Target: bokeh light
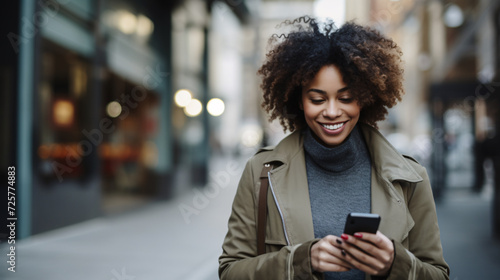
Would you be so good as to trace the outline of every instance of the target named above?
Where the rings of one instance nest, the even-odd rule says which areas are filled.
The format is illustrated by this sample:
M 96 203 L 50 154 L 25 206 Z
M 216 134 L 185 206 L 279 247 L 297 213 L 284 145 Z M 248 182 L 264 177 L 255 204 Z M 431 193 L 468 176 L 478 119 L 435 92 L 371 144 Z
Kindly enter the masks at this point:
M 203 105 L 202 107 L 202 103 L 198 100 L 196 99 L 192 99 L 186 107 L 185 105 L 184 111 L 187 116 L 194 117 L 198 116 L 202 111 Z
M 246 147 L 255 147 L 261 143 L 263 136 L 263 132 L 261 128 L 257 126 L 253 125 L 252 125 L 245 127 L 241 135 L 241 143 Z
M 135 32 L 137 24 L 137 17 L 133 14 L 129 12 L 124 10 L 121 10 L 117 12 L 117 25 L 119 30 L 126 34 L 131 34 Z
M 114 118 L 118 117 L 121 113 L 122 111 L 122 107 L 120 103 L 116 101 L 109 102 L 106 108 L 106 112 L 110 117 Z
M 181 107 L 181 108 L 185 107 L 190 103 L 192 99 L 192 95 L 190 91 L 184 89 L 180 89 L 182 90 L 179 90 L 175 93 L 174 100 L 177 106 Z
M 443 20 L 446 26 L 451 27 L 449 28 L 454 28 L 458 27 L 462 25 L 464 21 L 464 17 L 462 9 L 458 6 L 454 4 L 450 4 L 446 9 L 444 13 Z
M 219 116 L 223 114 L 225 109 L 225 106 L 224 101 L 218 98 L 212 98 L 207 104 L 207 110 L 210 115 L 215 116 Z
M 72 102 L 67 100 L 58 100 L 54 102 L 53 109 L 53 118 L 56 125 L 61 126 L 69 126 L 73 124 L 74 118 L 74 107 Z
M 152 21 L 147 17 L 143 15 L 138 15 L 137 20 L 137 24 L 136 31 L 137 35 L 145 37 L 151 35 L 154 29 L 154 25 Z

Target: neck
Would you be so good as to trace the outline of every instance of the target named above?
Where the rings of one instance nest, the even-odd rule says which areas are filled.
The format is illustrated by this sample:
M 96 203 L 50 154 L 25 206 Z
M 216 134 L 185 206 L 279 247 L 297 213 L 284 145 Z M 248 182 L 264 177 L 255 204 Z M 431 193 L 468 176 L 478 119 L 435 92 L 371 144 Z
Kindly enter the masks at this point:
M 366 153 L 366 145 L 358 128 L 357 125 L 343 143 L 335 147 L 327 147 L 318 142 L 314 136 L 312 131 L 308 128 L 305 132 L 304 141 L 304 149 L 306 153 L 315 164 L 321 168 L 333 172 L 342 172 L 348 170 L 359 162 L 363 160 Z

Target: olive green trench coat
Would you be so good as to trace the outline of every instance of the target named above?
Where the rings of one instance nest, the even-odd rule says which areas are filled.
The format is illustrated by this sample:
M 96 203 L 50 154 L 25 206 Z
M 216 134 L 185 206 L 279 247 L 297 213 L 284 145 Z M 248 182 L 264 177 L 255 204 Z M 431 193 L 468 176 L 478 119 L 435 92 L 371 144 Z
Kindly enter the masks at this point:
M 223 252 L 219 259 L 219 275 L 222 280 L 269 279 L 322 279 L 323 275 L 312 270 L 310 256 L 311 245 L 318 241 L 314 235 L 303 146 L 301 133 L 297 131 L 283 139 L 275 148 L 263 149 L 249 160 L 243 172 L 233 204 L 228 224 L 228 231 L 222 246 Z M 372 212 L 377 213 L 382 217 L 379 230 L 394 242 L 395 250 L 395 258 L 388 279 L 448 279 L 449 269 L 443 257 L 435 206 L 429 180 L 425 169 L 415 161 L 408 157 L 401 156 L 377 130 L 368 125 L 360 124 L 372 161 L 371 194 Z M 268 216 L 266 231 L 266 253 L 257 257 L 257 231 L 258 195 L 260 184 L 259 178 L 263 165 L 272 161 L 276 167 L 269 173 Z

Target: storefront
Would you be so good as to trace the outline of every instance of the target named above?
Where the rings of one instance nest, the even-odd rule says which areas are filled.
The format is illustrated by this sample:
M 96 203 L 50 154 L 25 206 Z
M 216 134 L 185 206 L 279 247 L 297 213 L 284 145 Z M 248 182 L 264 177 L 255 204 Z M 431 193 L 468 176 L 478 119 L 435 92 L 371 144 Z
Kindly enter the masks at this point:
M 16 199 L 19 203 L 16 214 L 18 218 L 17 237 L 21 239 L 36 234 L 105 215 L 120 213 L 157 200 L 171 198 L 176 194 L 175 186 L 188 190 L 194 186 L 202 187 L 207 183 L 210 147 L 214 133 L 209 128 L 217 113 L 208 113 L 207 108 L 210 98 L 220 97 L 218 93 L 210 94 L 209 49 L 211 10 L 216 1 L 190 0 L 165 1 L 153 0 L 89 0 L 75 1 L 63 0 L 45 1 L 24 0 L 3 5 L 13 13 L 6 17 L 2 29 L 9 40 L 0 48 L 11 56 L 0 64 L 0 88 L 8 94 L 2 96 L 2 130 L 13 137 L 2 137 L 2 169 L 15 164 L 16 172 Z M 218 3 L 220 20 L 232 11 L 231 20 L 236 23 L 231 32 L 237 33 L 248 12 L 244 1 Z M 189 88 L 202 107 L 198 115 L 188 113 L 174 104 L 174 93 L 183 88 Z M 241 59 L 235 50 L 234 62 Z M 232 97 L 238 102 L 241 93 Z
M 20 93 L 16 100 L 2 100 L 16 108 L 15 124 L 10 127 L 2 122 L 2 128 L 16 133 L 19 145 L 17 150 L 13 140 L 5 145 L 16 150 L 7 164 L 15 164 L 18 171 L 18 192 L 20 225 L 18 236 L 22 238 L 103 215 L 118 213 L 157 199 L 168 198 L 171 194 L 171 179 L 173 171 L 171 133 L 171 78 L 170 61 L 171 11 L 174 4 L 157 1 L 35 1 L 25 1 L 19 3 L 20 15 L 9 20 L 21 22 L 19 30 L 12 29 L 12 46 L 19 55 L 19 60 L 12 63 L 21 69 L 15 77 Z M 9 75 L 2 72 L 2 79 Z M 14 86 L 8 92 L 16 92 Z

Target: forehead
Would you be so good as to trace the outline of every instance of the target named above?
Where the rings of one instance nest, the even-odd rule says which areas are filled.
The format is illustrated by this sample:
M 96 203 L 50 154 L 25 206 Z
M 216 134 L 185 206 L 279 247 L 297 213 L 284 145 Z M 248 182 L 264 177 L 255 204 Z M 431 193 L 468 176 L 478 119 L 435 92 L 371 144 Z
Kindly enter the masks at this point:
M 316 74 L 309 84 L 305 89 L 317 88 L 327 92 L 332 91 L 336 92 L 340 89 L 347 87 L 344 81 L 343 82 L 343 77 L 338 67 L 334 65 L 326 65 L 321 68 Z

